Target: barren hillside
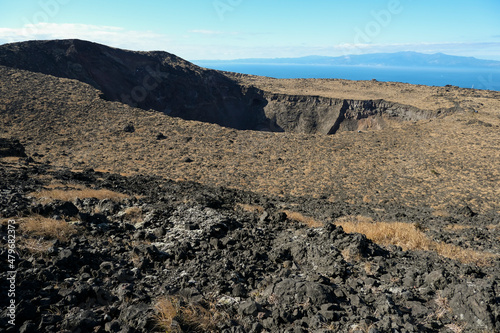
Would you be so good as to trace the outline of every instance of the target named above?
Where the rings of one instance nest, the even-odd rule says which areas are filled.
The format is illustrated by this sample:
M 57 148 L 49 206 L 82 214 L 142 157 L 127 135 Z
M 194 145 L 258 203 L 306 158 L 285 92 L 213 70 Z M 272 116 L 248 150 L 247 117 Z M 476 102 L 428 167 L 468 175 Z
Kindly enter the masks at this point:
M 78 41 L 39 44 L 43 62 L 31 62 L 25 48 L 32 50 L 35 44 L 0 47 L 0 216 L 2 237 L 8 235 L 9 218 L 18 222 L 19 311 L 22 331 L 71 332 L 78 328 L 98 332 L 196 331 L 249 332 L 496 332 L 500 327 L 499 281 L 500 249 L 500 93 L 451 87 L 431 87 L 394 83 L 329 80 L 283 80 L 204 70 L 166 53 L 142 53 L 123 51 Z M 159 60 L 163 71 L 171 73 L 148 92 L 143 81 L 148 72 L 138 70 L 144 60 L 152 69 Z M 143 88 L 147 94 L 142 103 L 126 103 L 115 96 Z M 81 61 L 81 75 L 67 75 L 68 59 Z M 171 107 L 172 113 L 152 106 Z M 108 65 L 114 74 L 102 72 Z

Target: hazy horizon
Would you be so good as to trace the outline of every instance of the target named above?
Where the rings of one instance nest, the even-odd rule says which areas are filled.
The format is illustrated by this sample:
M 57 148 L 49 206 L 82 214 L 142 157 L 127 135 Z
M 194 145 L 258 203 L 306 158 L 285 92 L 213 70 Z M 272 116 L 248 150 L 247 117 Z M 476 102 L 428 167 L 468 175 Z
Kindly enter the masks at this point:
M 425 55 L 436 55 L 441 54 L 447 56 L 455 57 L 472 58 L 477 60 L 492 61 L 500 63 L 500 60 L 491 59 L 474 57 L 475 56 L 463 56 L 439 52 L 433 53 L 427 53 L 412 51 L 396 51 L 398 52 L 386 53 L 381 52 L 379 53 L 373 53 L 353 54 L 349 54 L 338 56 L 325 56 L 314 54 L 307 55 L 298 57 L 277 57 L 255 58 L 254 57 L 248 58 L 220 59 L 187 59 L 185 60 L 194 61 L 229 61 L 252 60 L 269 60 L 292 59 L 301 59 L 318 57 L 319 58 L 336 58 L 349 57 L 361 55 L 365 56 L 376 55 L 383 55 L 381 54 L 394 55 L 400 53 L 406 53 L 408 52 Z

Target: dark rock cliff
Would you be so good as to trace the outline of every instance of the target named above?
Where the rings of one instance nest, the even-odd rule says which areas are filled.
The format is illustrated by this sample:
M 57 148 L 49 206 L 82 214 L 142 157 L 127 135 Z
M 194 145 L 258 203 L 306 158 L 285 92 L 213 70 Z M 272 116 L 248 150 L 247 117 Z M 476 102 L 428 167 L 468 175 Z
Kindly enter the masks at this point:
M 393 120 L 404 121 L 428 119 L 435 117 L 447 110 L 436 111 L 422 110 L 415 107 L 381 100 L 357 100 L 330 98 L 315 96 L 301 96 L 264 93 L 265 104 L 264 111 L 269 123 L 268 129 L 273 131 L 280 129 L 289 132 L 331 134 L 341 131 L 374 130 L 385 128 L 387 122 Z
M 333 134 L 339 131 L 350 130 L 380 129 L 384 127 L 387 119 L 416 120 L 434 117 L 436 113 L 382 100 L 359 101 L 310 96 L 281 95 L 263 91 L 253 87 L 247 88 L 241 86 L 222 72 L 201 68 L 176 56 L 166 52 L 136 52 L 118 49 L 81 40 L 54 40 L 52 41 L 35 41 L 2 45 L 0 49 L 0 65 L 76 80 L 89 84 L 100 90 L 103 98 L 124 103 L 147 110 L 152 109 L 175 117 L 212 123 L 237 129 Z

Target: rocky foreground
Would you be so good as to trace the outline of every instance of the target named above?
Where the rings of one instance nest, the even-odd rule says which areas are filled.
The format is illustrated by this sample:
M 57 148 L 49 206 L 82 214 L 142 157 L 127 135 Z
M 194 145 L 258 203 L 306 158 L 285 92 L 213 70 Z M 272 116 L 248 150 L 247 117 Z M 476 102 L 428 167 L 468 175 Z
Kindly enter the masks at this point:
M 8 324 L 5 311 L 0 325 L 7 332 L 130 332 L 491 332 L 500 332 L 500 259 L 494 255 L 487 264 L 463 263 L 426 251 L 404 251 L 398 246 L 379 246 L 360 234 L 347 234 L 336 223 L 341 217 L 363 215 L 377 221 L 418 221 L 420 226 L 454 224 L 465 226 L 460 237 L 447 238 L 445 233 L 431 235 L 434 239 L 461 244 L 471 243 L 488 254 L 497 252 L 498 229 L 486 229 L 487 225 L 498 225 L 500 216 L 477 214 L 467 207 L 458 209 L 453 217 L 440 217 L 431 214 L 429 210 L 396 206 L 353 205 L 305 197 L 268 197 L 243 191 L 209 187 L 190 182 L 175 182 L 152 176 L 122 176 L 88 169 L 81 172 L 39 163 L 24 155 L 19 142 L 3 140 L 0 168 L 0 211 L 2 240 L 7 236 L 7 219 L 17 220 L 16 240 L 17 292 L 16 328 Z M 36 229 L 49 221 L 58 224 L 56 231 Z M 316 226 L 296 216 L 314 216 L 321 224 Z M 8 268 L 6 260 L 2 260 L 1 279 L 6 282 Z M 8 300 L 6 289 L 2 288 L 2 309 Z M 4 241 L 0 256 L 8 258 Z M 77 193 L 64 198 L 60 193 Z

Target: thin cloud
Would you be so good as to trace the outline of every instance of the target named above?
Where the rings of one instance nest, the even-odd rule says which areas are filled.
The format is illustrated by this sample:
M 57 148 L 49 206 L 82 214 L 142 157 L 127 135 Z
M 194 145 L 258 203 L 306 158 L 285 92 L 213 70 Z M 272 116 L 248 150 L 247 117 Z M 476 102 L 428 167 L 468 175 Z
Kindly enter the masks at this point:
M 352 54 L 385 53 L 404 51 L 414 51 L 424 53 L 436 53 L 440 52 L 453 55 L 468 56 L 484 59 L 499 60 L 500 42 L 459 43 L 455 42 L 429 43 L 361 44 L 315 45 L 297 45 L 263 46 L 259 41 L 247 42 L 249 33 L 227 32 L 213 30 L 197 29 L 188 31 L 192 36 L 169 36 L 148 31 L 134 31 L 119 27 L 78 24 L 39 23 L 34 25 L 30 24 L 18 29 L 6 28 L 0 28 L 0 44 L 30 40 L 65 39 L 74 38 L 88 40 L 116 47 L 142 51 L 155 50 L 161 50 L 173 53 L 186 59 L 217 59 L 266 58 L 299 57 L 312 55 L 327 56 L 344 56 Z M 230 39 L 226 36 L 235 36 Z
M 127 30 L 120 27 L 77 24 L 37 23 L 39 24 L 28 24 L 21 28 L 16 29 L 8 28 L 0 28 L 0 42 L 7 43 L 30 40 L 53 39 L 83 39 L 118 47 L 124 47 L 139 50 L 148 50 L 165 48 L 170 39 L 166 36 L 148 31 L 137 31 Z
M 191 30 L 187 32 L 193 33 L 207 35 L 220 35 L 225 33 L 221 31 L 220 31 L 197 29 L 199 30 Z
M 241 35 L 237 32 L 228 32 L 212 30 L 198 29 L 194 29 L 196 30 L 189 30 L 188 32 L 190 33 L 208 36 L 232 36 Z

